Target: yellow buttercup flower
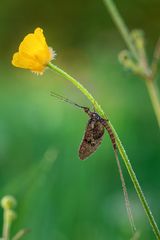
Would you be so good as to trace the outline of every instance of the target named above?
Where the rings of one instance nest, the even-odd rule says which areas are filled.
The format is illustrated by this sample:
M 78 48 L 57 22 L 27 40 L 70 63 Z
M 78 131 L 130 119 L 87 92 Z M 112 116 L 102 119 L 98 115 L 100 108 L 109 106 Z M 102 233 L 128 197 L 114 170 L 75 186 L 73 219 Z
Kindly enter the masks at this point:
M 43 34 L 43 30 L 40 28 L 36 28 L 34 32 L 27 35 L 20 44 L 18 52 L 17 52 L 13 55 L 12 64 L 16 67 L 27 69 L 28 69 L 36 73 L 41 74 L 43 73 L 48 63 L 55 57 L 55 53 L 47 44 L 45 38 Z

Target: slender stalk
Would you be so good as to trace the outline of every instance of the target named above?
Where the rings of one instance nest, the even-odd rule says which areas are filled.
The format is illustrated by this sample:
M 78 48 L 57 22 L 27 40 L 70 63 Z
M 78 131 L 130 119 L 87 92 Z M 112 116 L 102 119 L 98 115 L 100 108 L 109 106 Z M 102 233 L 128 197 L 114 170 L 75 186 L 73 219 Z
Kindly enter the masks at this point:
M 19 231 L 18 231 L 14 237 L 13 236 L 12 240 L 18 240 L 22 238 L 31 231 L 28 229 L 23 229 Z
M 91 103 L 92 103 L 96 110 L 101 116 L 105 118 L 105 116 L 104 112 L 101 107 L 98 103 L 88 91 L 86 88 L 84 88 L 82 84 L 78 82 L 75 78 L 72 77 L 64 71 L 55 65 L 54 65 L 51 63 L 49 63 L 48 66 L 53 70 L 57 72 L 57 73 L 73 83 L 86 97 L 87 95 L 87 97 Z
M 154 82 L 155 81 L 147 81 L 146 79 L 145 83 L 146 81 L 146 84 L 150 97 L 152 104 L 154 108 L 154 111 L 158 122 L 159 128 L 160 126 L 160 104 L 158 96 L 158 90 Z
M 8 221 L 7 212 L 7 210 L 4 210 L 4 211 L 3 215 L 4 213 L 3 220 L 3 231 L 2 236 L 3 240 L 9 240 L 10 231 L 11 223 L 12 222 Z
M 120 140 L 116 131 L 110 122 L 109 120 L 108 123 L 112 130 L 115 136 L 116 142 L 121 156 L 123 160 L 128 172 L 131 179 L 133 183 L 138 196 L 145 211 L 149 221 L 151 225 L 156 237 L 160 240 L 160 233 L 158 227 L 147 202 L 141 188 L 137 178 L 130 162 L 123 146 Z M 107 119 L 107 118 L 103 110 L 96 100 L 94 98 L 83 85 L 79 83 L 76 79 L 71 76 L 58 67 L 54 65 L 51 63 L 49 63 L 48 66 L 57 73 L 74 84 L 89 100 L 94 106 L 96 110 L 103 118 Z
M 129 31 L 126 25 L 118 11 L 116 7 L 113 3 L 112 0 L 103 0 L 110 13 L 113 20 L 120 32 L 123 38 L 126 43 L 126 44 L 130 50 L 137 61 L 139 60 L 139 57 L 135 47 L 132 42 L 131 35 L 130 37 Z
M 103 0 L 110 13 L 112 18 L 116 25 L 122 36 L 122 37 L 126 43 L 126 44 L 137 61 L 138 62 L 140 62 L 139 56 L 133 43 L 128 29 L 117 8 L 112 0 Z M 160 100 L 158 95 L 158 91 L 155 86 L 153 82 L 152 83 L 146 79 L 145 80 L 147 86 L 148 92 L 150 96 L 151 101 L 159 127 L 160 127 Z M 150 69 L 144 69 L 144 71 L 150 72 Z

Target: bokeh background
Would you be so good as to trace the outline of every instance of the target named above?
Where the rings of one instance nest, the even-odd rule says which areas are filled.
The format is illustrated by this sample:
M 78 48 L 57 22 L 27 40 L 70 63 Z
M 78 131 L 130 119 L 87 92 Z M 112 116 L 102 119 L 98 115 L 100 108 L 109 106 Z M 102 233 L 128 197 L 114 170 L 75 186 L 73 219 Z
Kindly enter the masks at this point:
M 126 213 L 121 185 L 112 147 L 108 136 L 106 135 L 102 144 L 95 154 L 85 161 L 80 161 L 77 153 L 88 118 L 82 111 L 66 103 L 61 102 L 49 95 L 50 90 L 65 96 L 82 105 L 91 107 L 85 97 L 67 81 L 49 70 L 45 72 L 43 76 L 37 76 L 26 70 L 14 68 L 11 64 L 12 55 L 17 49 L 20 42 L 27 33 L 32 32 L 38 26 L 43 28 L 48 43 L 57 53 L 55 64 L 61 67 L 84 84 L 100 103 L 115 127 L 125 147 L 158 224 L 160 225 L 160 189 L 159 172 L 160 166 L 159 139 L 159 130 L 144 82 L 124 69 L 118 62 L 118 54 L 121 50 L 126 48 L 125 44 L 110 17 L 102 1 L 94 0 L 70 0 L 66 1 L 50 0 L 43 1 L 27 0 L 7 0 L 1 2 L 0 15 L 0 126 L 0 197 L 7 194 L 13 194 L 19 203 L 16 209 L 18 216 L 12 228 L 12 236 L 18 229 L 26 227 L 32 230 L 25 239 L 86 240 L 113 240 L 130 239 L 131 232 Z M 160 34 L 160 0 L 137 0 L 131 1 L 117 0 L 116 3 L 130 29 L 137 28 L 143 29 L 146 34 L 146 41 L 149 59 L 151 59 L 154 46 Z M 122 164 L 136 224 L 140 234 L 140 239 L 150 240 L 155 239 L 125 168 Z M 2 229 L 2 210 L 0 210 L 0 225 Z

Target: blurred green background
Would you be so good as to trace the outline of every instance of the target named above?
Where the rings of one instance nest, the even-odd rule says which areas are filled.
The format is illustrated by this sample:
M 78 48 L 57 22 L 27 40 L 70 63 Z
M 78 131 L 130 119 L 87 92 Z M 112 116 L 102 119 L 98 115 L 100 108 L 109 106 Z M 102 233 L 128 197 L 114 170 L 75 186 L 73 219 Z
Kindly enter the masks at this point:
M 160 164 L 159 141 L 159 130 L 144 82 L 121 67 L 117 58 L 119 52 L 126 47 L 118 31 L 112 21 L 102 1 L 94 0 L 71 0 L 65 1 L 51 0 L 41 1 L 7 0 L 1 2 L 0 15 L 0 79 L 1 83 L 0 94 L 0 197 L 6 194 L 13 194 L 18 202 L 17 212 L 18 216 L 12 228 L 12 235 L 19 229 L 27 226 L 32 231 L 24 239 L 87 240 L 115 240 L 130 239 L 131 232 L 126 213 L 121 185 L 112 147 L 108 136 L 106 135 L 102 144 L 95 154 L 85 161 L 80 161 L 77 153 L 88 118 L 82 111 L 51 97 L 49 93 L 50 90 L 65 96 L 82 105 L 91 107 L 83 95 L 68 82 L 49 70 L 41 76 L 37 76 L 28 71 L 11 66 L 12 54 L 18 49 L 18 45 L 26 34 L 32 32 L 38 26 L 43 28 L 48 43 L 57 53 L 55 63 L 84 84 L 100 103 L 115 127 L 125 147 L 158 224 L 160 225 L 160 189 L 159 172 Z M 116 3 L 130 29 L 135 28 L 142 28 L 146 33 L 146 41 L 149 58 L 151 58 L 154 46 L 160 34 L 160 0 L 137 0 L 131 1 L 117 0 Z M 150 240 L 155 239 L 125 168 L 122 163 L 137 228 L 141 234 L 140 239 Z M 0 226 L 2 226 L 2 210 L 0 210 Z

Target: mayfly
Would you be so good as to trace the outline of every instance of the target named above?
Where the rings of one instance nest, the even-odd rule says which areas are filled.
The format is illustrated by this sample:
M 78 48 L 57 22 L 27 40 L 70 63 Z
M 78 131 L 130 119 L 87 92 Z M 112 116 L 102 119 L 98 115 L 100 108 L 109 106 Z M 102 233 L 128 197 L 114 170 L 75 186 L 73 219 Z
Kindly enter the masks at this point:
M 84 110 L 84 111 L 89 117 L 89 119 L 82 142 L 79 149 L 79 158 L 82 160 L 86 159 L 88 157 L 97 150 L 97 149 L 100 145 L 103 139 L 104 133 L 104 129 L 106 129 L 109 134 L 114 150 L 116 150 L 116 144 L 114 135 L 108 123 L 108 121 L 100 117 L 100 115 L 94 111 L 93 112 L 87 107 L 85 107 L 73 102 L 70 100 L 60 95 L 53 92 L 51 92 L 51 96 L 53 96 L 59 99 L 74 105 Z
M 115 156 L 117 163 L 123 190 L 127 212 L 130 223 L 132 230 L 133 234 L 134 233 L 136 232 L 136 228 L 134 222 L 131 209 L 129 200 L 126 186 L 121 167 L 120 162 L 118 158 L 117 147 L 116 143 L 115 136 L 109 124 L 109 120 L 102 118 L 99 114 L 94 111 L 93 112 L 87 107 L 82 106 L 52 91 L 51 90 L 50 94 L 55 97 L 61 100 L 69 103 L 84 110 L 84 111 L 89 117 L 89 118 L 83 138 L 79 148 L 79 157 L 82 161 L 83 160 L 90 156 L 91 154 L 95 152 L 100 145 L 103 139 L 104 134 L 104 130 L 106 129 L 108 133 L 111 140 Z

